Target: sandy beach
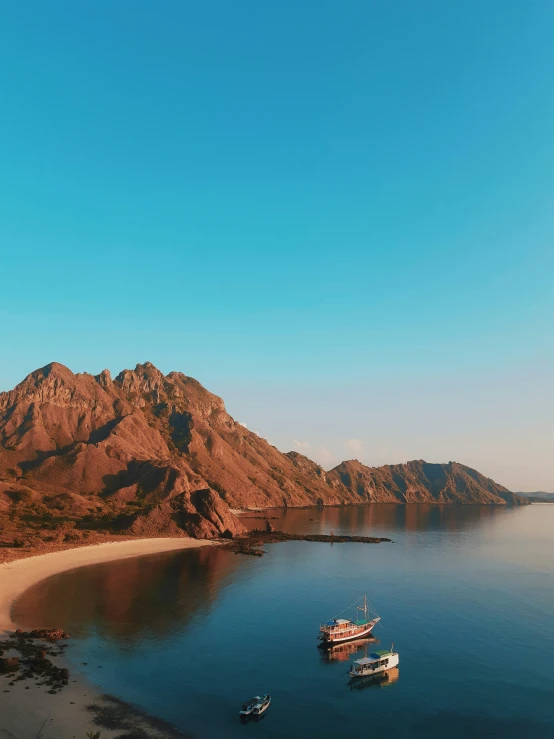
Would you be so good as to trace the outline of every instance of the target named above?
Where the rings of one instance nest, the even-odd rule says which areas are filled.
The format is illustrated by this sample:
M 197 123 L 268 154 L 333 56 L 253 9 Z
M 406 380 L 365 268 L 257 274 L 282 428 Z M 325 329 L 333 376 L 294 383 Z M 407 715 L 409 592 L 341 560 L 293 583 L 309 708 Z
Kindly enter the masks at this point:
M 102 729 L 102 739 L 106 739 L 135 732 L 155 739 L 179 736 L 171 728 L 103 695 L 72 667 L 69 685 L 55 696 L 32 680 L 16 681 L 10 686 L 11 679 L 0 675 L 0 739 L 22 739 L 35 738 L 40 734 L 40 739 L 85 739 L 86 732 Z M 217 545 L 215 541 L 180 538 L 157 538 L 108 543 L 66 550 L 27 558 L 0 565 L 0 632 L 14 631 L 18 626 L 12 622 L 11 609 L 14 602 L 28 588 L 53 575 L 80 567 L 115 560 L 168 551 L 203 546 Z M 112 730 L 94 722 L 94 717 L 105 713 L 119 714 L 128 724 L 122 732 L 122 724 Z M 53 658 L 56 664 L 63 666 L 63 658 Z

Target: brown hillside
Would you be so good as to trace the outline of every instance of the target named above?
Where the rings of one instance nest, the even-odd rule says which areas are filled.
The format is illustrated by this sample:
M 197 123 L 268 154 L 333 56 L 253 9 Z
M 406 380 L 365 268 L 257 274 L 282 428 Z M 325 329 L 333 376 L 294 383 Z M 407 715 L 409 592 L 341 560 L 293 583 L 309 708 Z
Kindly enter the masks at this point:
M 237 518 L 228 512 L 228 507 L 301 505 L 352 502 L 357 498 L 335 481 L 330 484 L 325 472 L 307 459 L 303 462 L 283 454 L 227 415 L 223 401 L 203 388 L 197 381 L 175 371 L 166 376 L 149 363 L 121 372 L 114 380 L 106 370 L 97 376 L 75 373 L 55 362 L 31 374 L 11 392 L 0 394 L 0 503 L 5 508 L 23 495 L 27 502 L 71 515 L 119 513 L 120 524 L 145 534 L 148 523 L 153 530 L 168 533 L 180 529 L 194 536 L 214 536 L 228 528 L 237 533 L 243 528 Z M 197 491 L 208 491 L 200 501 Z
M 328 473 L 330 478 L 340 482 L 352 492 L 357 494 L 361 501 L 374 502 L 421 503 L 512 504 L 525 504 L 524 500 L 475 470 L 458 463 L 438 464 L 428 463 L 422 460 L 411 461 L 404 464 L 390 465 L 374 468 L 368 467 L 356 460 L 344 461 Z
M 11 392 L 0 393 L 0 514 L 38 525 L 45 518 L 54 518 L 53 531 L 62 526 L 65 538 L 76 535 L 72 527 L 142 535 L 188 535 L 200 537 L 242 532 L 243 526 L 229 508 L 346 504 L 370 501 L 411 502 L 519 503 L 521 499 L 477 472 L 460 464 L 432 465 L 421 461 L 372 469 L 354 461 L 344 462 L 329 473 L 299 453 L 284 454 L 237 422 L 226 411 L 222 399 L 209 392 L 195 380 L 175 371 L 165 376 L 150 363 L 122 372 L 113 380 L 107 370 L 98 375 L 75 374 L 62 365 L 54 363 L 32 373 Z

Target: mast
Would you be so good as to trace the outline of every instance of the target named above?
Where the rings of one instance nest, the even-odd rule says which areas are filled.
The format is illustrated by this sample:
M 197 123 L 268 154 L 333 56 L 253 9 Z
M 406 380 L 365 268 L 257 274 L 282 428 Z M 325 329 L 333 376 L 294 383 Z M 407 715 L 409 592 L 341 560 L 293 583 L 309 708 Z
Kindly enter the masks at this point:
M 363 602 L 363 606 L 358 606 L 358 610 L 362 610 L 364 614 L 364 617 L 366 624 L 368 620 L 367 614 L 368 610 L 367 601 L 367 597 L 368 596 L 364 595 Z

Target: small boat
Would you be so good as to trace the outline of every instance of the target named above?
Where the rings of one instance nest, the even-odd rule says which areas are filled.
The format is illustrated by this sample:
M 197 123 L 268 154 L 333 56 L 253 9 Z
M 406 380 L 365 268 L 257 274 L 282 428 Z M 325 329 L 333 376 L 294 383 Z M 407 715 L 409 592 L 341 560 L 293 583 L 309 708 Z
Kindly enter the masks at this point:
M 259 704 L 262 700 L 262 696 L 255 696 L 242 704 L 239 714 L 241 718 L 250 716 L 253 712 L 255 706 Z
M 348 674 L 353 678 L 360 678 L 375 675 L 397 667 L 399 663 L 399 657 L 398 653 L 394 652 L 394 643 L 389 650 L 380 650 L 370 654 L 369 656 L 354 661 Z
M 258 717 L 264 714 L 267 709 L 268 709 L 271 702 L 271 697 L 269 693 L 267 693 L 261 697 L 259 701 L 254 707 L 252 713 L 253 717 Z
M 354 621 L 346 619 L 336 618 L 324 623 L 320 624 L 320 634 L 318 638 L 322 641 L 324 646 L 330 646 L 342 642 L 358 639 L 369 636 L 374 627 L 380 620 L 379 615 L 372 619 L 369 616 L 369 610 L 366 596 L 363 597 L 363 605 L 357 607 L 357 617 Z

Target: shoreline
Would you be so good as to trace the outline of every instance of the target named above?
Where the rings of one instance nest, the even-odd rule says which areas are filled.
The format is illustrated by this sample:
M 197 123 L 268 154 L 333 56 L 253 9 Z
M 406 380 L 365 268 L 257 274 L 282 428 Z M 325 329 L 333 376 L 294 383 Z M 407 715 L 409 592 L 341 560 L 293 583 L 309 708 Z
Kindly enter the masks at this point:
M 52 576 L 63 572 L 99 563 L 176 550 L 205 546 L 218 546 L 218 540 L 183 538 L 148 538 L 144 539 L 129 539 L 117 542 L 108 542 L 31 556 L 0 564 L 0 632 L 17 628 L 11 617 L 11 610 L 14 603 L 27 589 Z
M 69 685 L 56 695 L 51 695 L 33 680 L 13 680 L 9 675 L 0 675 L 0 739 L 26 739 L 40 736 L 40 739 L 72 739 L 86 736 L 86 732 L 101 730 L 103 739 L 110 739 L 135 732 L 146 739 L 177 739 L 186 735 L 157 718 L 149 716 L 137 707 L 122 702 L 116 697 L 106 695 L 63 656 L 52 660 L 56 665 L 70 668 Z M 19 626 L 11 620 L 11 612 L 14 602 L 29 588 L 56 574 L 96 564 L 145 555 L 205 546 L 217 546 L 219 541 L 182 538 L 151 538 L 111 542 L 48 553 L 0 564 L 0 636 L 5 636 Z M 5 656 L 16 655 L 8 650 Z
M 325 504 L 320 506 L 314 503 L 310 504 L 294 506 L 277 506 L 242 508 L 235 508 L 229 509 L 231 513 L 237 516 L 246 516 L 251 513 L 259 513 L 281 511 L 288 511 L 305 510 L 317 508 L 323 511 L 328 509 L 362 507 L 372 505 L 425 506 L 447 507 L 452 508 L 456 507 L 473 508 L 483 507 L 490 508 L 515 508 L 524 507 L 537 504 L 535 501 L 521 504 L 503 503 L 467 502 L 456 501 L 452 502 L 438 501 L 388 501 L 368 501 Z M 541 503 L 547 503 L 550 501 L 541 501 Z

